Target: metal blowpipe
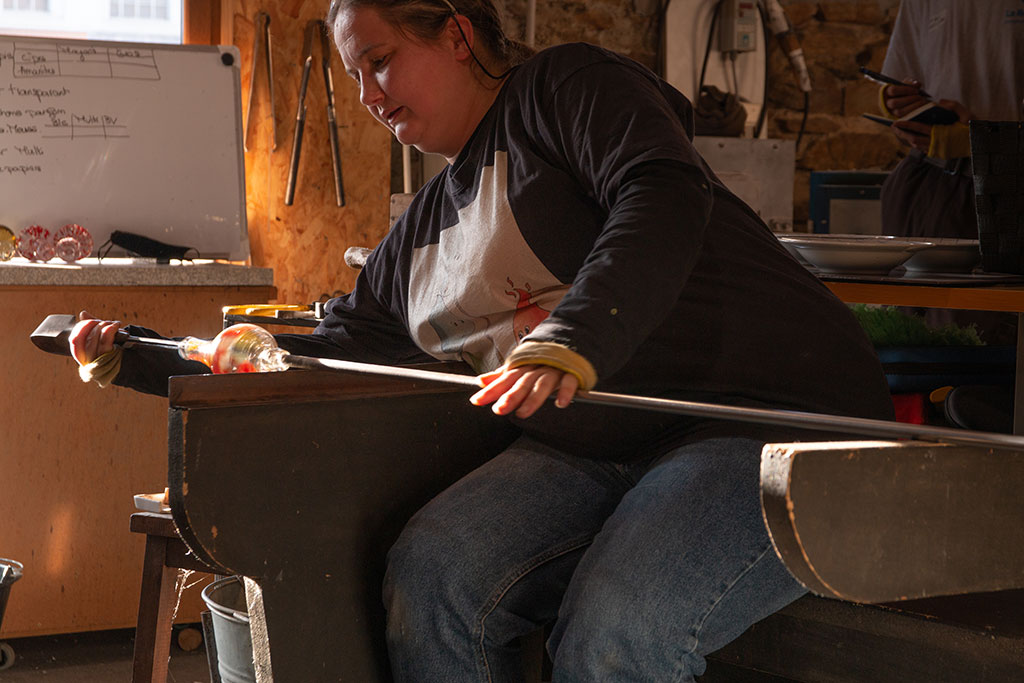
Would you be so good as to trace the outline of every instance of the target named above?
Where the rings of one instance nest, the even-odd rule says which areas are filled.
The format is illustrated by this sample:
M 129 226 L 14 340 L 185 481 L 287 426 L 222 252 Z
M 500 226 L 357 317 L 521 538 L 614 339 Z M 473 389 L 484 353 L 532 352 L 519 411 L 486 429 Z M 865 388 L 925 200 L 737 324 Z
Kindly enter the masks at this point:
M 1002 434 L 790 410 L 747 407 L 582 390 L 575 397 L 575 402 L 637 409 L 688 416 L 711 418 L 899 439 L 915 439 L 993 448 L 1024 450 L 1024 437 Z M 272 334 L 257 325 L 242 323 L 227 328 L 210 341 L 188 337 L 180 341 L 137 337 L 120 330 L 115 342 L 126 347 L 141 346 L 176 349 L 183 358 L 204 362 L 215 373 L 274 371 L 290 369 L 319 369 L 451 384 L 476 390 L 482 387 L 475 377 L 453 373 L 296 355 L 279 348 Z M 50 315 L 30 337 L 41 350 L 70 356 L 67 338 L 75 321 L 74 316 Z

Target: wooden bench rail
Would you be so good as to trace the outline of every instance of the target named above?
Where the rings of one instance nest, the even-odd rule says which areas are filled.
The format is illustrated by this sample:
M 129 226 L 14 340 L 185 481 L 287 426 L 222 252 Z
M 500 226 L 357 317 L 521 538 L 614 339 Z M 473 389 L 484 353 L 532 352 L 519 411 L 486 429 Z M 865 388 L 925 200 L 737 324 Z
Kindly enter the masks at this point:
M 794 575 L 815 594 L 862 603 L 877 603 L 937 596 L 1024 588 L 1024 527 L 1019 521 L 1024 485 L 1024 452 L 913 442 L 837 442 L 825 444 L 786 444 L 766 446 L 762 458 L 762 508 L 777 552 Z

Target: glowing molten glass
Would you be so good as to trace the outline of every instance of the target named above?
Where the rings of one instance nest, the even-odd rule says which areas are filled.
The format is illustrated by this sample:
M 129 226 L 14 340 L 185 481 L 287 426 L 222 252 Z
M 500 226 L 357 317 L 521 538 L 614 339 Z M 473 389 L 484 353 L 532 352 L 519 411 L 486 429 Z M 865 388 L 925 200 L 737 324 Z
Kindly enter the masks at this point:
M 178 351 L 182 358 L 201 362 L 208 366 L 216 374 L 282 371 L 288 369 L 285 359 L 288 353 L 278 347 L 273 336 L 263 328 L 253 324 L 241 323 L 226 328 L 211 340 L 206 340 L 189 337 L 180 342 Z

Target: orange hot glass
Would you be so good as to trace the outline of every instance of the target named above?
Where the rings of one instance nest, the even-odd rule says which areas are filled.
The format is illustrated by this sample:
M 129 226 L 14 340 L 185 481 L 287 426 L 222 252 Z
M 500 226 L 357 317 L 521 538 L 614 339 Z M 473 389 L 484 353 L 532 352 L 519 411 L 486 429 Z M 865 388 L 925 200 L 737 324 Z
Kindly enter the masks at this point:
M 213 340 L 205 340 L 192 337 L 187 337 L 180 342 L 178 350 L 182 358 L 201 362 L 208 366 L 216 374 L 283 371 L 289 368 L 286 362 L 288 352 L 278 348 L 275 339 L 268 331 L 254 324 L 240 323 L 224 329 Z

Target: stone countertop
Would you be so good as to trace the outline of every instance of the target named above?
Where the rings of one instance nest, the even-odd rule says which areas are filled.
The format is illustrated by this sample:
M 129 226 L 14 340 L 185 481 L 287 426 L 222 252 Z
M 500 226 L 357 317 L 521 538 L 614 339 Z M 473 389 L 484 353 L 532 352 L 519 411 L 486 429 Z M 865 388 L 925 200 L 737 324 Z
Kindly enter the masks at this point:
M 132 287 L 167 286 L 273 286 L 273 269 L 202 260 L 186 261 L 172 260 L 170 264 L 157 264 L 153 258 L 104 258 L 101 262 L 93 257 L 70 264 L 55 260 L 45 263 L 31 262 L 21 257 L 0 263 L 0 286 L 117 286 Z

